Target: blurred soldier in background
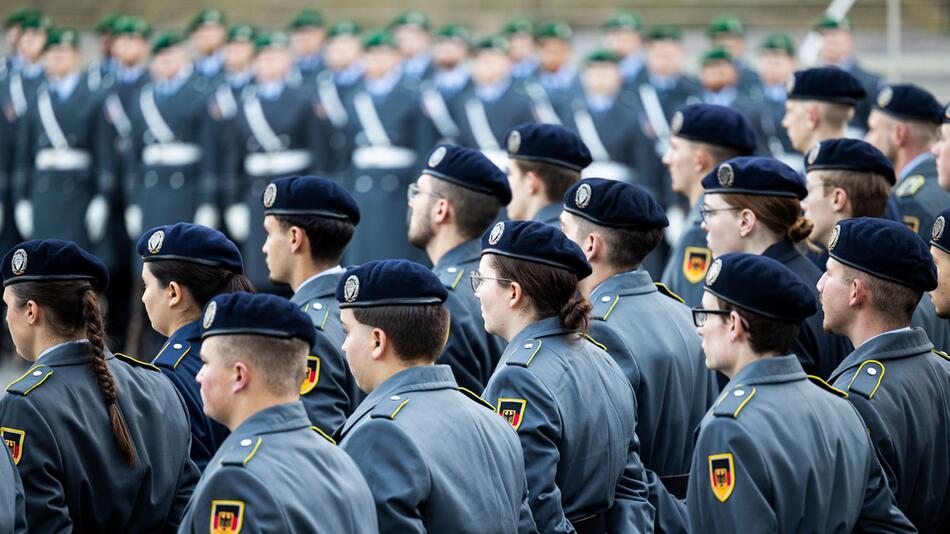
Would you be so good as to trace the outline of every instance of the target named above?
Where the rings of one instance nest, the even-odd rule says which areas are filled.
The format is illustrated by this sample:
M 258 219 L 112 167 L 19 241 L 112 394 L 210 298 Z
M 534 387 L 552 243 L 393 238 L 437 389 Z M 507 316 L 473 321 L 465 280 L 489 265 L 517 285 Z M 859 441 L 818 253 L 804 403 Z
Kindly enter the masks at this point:
M 758 117 L 761 112 L 762 100 L 762 93 L 760 87 L 757 83 L 743 89 L 740 67 L 735 58 L 726 48 L 716 47 L 705 52 L 701 57 L 700 81 L 702 86 L 701 98 L 704 103 L 731 107 L 744 115 L 753 123 L 760 122 Z
M 731 57 L 738 72 L 738 89 L 747 94 L 755 93 L 761 89 L 761 79 L 754 69 L 748 64 L 746 57 L 746 27 L 742 20 L 732 15 L 725 15 L 712 19 L 706 29 L 706 35 L 713 47 L 720 47 L 726 50 Z
M 327 166 L 329 173 L 341 180 L 344 174 L 350 167 L 353 148 L 353 139 L 347 135 L 347 126 L 356 118 L 351 116 L 346 104 L 358 86 L 363 74 L 361 28 L 357 23 L 351 20 L 344 20 L 336 23 L 329 28 L 329 39 L 324 52 L 324 60 L 327 68 L 318 75 L 316 89 L 320 110 L 332 127 L 329 142 L 330 151 Z
M 641 82 L 646 73 L 645 68 L 645 56 L 642 49 L 643 45 L 642 22 L 637 14 L 629 12 L 618 12 L 602 24 L 601 29 L 605 32 L 603 37 L 605 47 L 618 55 L 620 59 L 619 64 L 623 79 L 624 85 L 635 87 Z
M 297 14 L 288 25 L 290 36 L 291 47 L 295 58 L 294 63 L 296 69 L 303 78 L 304 82 L 310 84 L 314 83 L 318 74 L 325 68 L 324 57 L 322 53 L 327 34 L 322 13 L 311 9 L 306 9 Z
M 417 82 L 431 77 L 434 69 L 430 52 L 431 44 L 431 23 L 429 17 L 422 11 L 408 11 L 400 15 L 392 21 L 388 29 L 392 36 L 396 48 L 404 61 L 403 69 L 407 81 Z
M 512 76 L 519 81 L 531 78 L 537 74 L 538 66 L 538 59 L 535 53 L 534 24 L 528 17 L 517 17 L 508 21 L 502 29 L 501 35 L 508 41 L 508 51 L 512 64 Z
M 459 102 L 471 82 L 467 66 L 471 35 L 467 29 L 458 25 L 448 25 L 441 28 L 436 32 L 433 50 L 433 78 L 422 83 L 420 89 L 423 108 L 432 121 L 438 132 L 440 143 L 457 143 L 460 134 L 457 113 L 461 106 Z
M 759 47 L 759 72 L 761 76 L 763 101 L 753 126 L 756 130 L 760 145 L 760 150 L 765 151 L 794 168 L 800 164 L 801 155 L 796 152 L 782 123 L 785 112 L 785 105 L 788 95 L 787 90 L 788 80 L 793 77 L 796 63 L 795 58 L 795 44 L 787 34 L 774 34 L 765 38 Z M 792 161 L 799 161 L 793 166 Z
M 854 109 L 867 95 L 856 78 L 845 71 L 836 67 L 822 67 L 798 71 L 790 78 L 784 116 L 782 123 L 792 144 L 797 151 L 804 154 L 820 141 L 845 137 L 848 122 L 854 114 Z
M 542 91 L 538 91 L 538 85 L 528 84 L 528 92 L 534 101 L 540 121 L 551 124 L 564 124 L 569 120 L 571 112 L 571 102 L 581 94 L 580 81 L 573 60 L 573 53 L 571 41 L 573 37 L 573 30 L 566 22 L 554 20 L 543 23 L 535 29 L 535 39 L 537 44 L 539 61 L 539 69 L 536 77 Z
M 881 80 L 879 76 L 863 69 L 858 62 L 854 49 L 853 25 L 851 19 L 847 17 L 839 19 L 826 15 L 817 22 L 814 28 L 821 35 L 821 45 L 820 52 L 821 58 L 827 65 L 836 66 L 848 72 L 856 78 L 864 89 L 867 96 L 857 102 L 854 116 L 850 120 L 849 137 L 861 137 L 868 129 L 868 119 L 872 104 L 872 99 L 877 93 L 881 85 Z
M 209 82 L 222 75 L 224 58 L 222 50 L 226 42 L 227 36 L 226 17 L 220 9 L 207 8 L 200 11 L 192 20 L 189 26 L 190 39 L 198 54 L 194 61 L 194 67 L 197 75 Z M 208 90 L 211 84 L 198 84 L 199 90 L 204 91 Z
M 98 58 L 94 59 L 87 67 L 87 71 L 90 82 L 95 85 L 100 83 L 104 88 L 114 83 L 114 74 L 116 63 L 112 55 L 112 48 L 115 37 L 115 23 L 122 15 L 118 12 L 111 12 L 102 17 L 93 28 L 99 45 Z

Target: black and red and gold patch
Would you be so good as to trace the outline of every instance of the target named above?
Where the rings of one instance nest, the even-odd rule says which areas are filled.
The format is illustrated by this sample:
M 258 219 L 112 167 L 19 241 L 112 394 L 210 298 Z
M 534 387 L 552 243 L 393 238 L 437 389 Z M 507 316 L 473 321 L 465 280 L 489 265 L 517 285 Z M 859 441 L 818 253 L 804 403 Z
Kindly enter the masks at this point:
M 914 232 L 919 232 L 920 226 L 920 219 L 914 216 L 904 215 L 902 218 L 903 223 Z
M 305 395 L 312 391 L 319 381 L 320 367 L 321 365 L 320 358 L 316 356 L 308 356 L 306 364 L 307 364 L 305 378 L 300 388 L 300 395 Z
M 731 453 L 710 455 L 708 458 L 711 488 L 714 494 L 720 502 L 725 502 L 732 495 L 735 485 L 735 475 L 734 458 Z
M 1 427 L 0 430 L 4 442 L 10 451 L 10 453 L 15 464 L 18 464 L 22 457 L 25 440 L 25 431 L 17 429 L 5 427 Z
M 686 247 L 683 260 L 683 273 L 688 282 L 695 284 L 701 282 L 704 278 L 709 267 L 712 257 L 710 249 L 703 247 Z
M 212 500 L 210 530 L 211 534 L 236 534 L 240 532 L 243 526 L 243 522 L 245 506 L 244 501 L 230 500 Z
M 526 408 L 526 399 L 499 398 L 496 411 L 517 431 L 523 421 Z

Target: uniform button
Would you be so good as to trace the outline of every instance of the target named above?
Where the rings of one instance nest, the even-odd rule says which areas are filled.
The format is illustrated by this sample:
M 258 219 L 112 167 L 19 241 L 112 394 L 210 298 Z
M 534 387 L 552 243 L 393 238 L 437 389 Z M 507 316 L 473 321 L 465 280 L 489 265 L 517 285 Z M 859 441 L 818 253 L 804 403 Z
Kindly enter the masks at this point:
M 533 347 L 533 345 L 532 343 L 528 343 L 524 345 L 525 350 L 526 349 L 529 349 Z
M 39 376 L 42 375 L 42 371 L 38 370 L 37 370 L 32 373 L 34 377 L 35 376 Z
M 449 267 L 447 270 L 447 272 L 452 273 L 454 273 L 458 271 L 459 270 L 455 267 Z
M 240 442 L 240 445 L 246 447 L 251 445 L 252 441 L 251 439 L 246 439 L 248 438 L 244 439 Z
M 394 395 L 390 397 L 390 400 L 398 400 L 401 398 L 397 395 Z
M 733 392 L 733 394 L 734 396 L 739 397 L 743 396 L 745 393 L 745 391 L 741 389 L 738 389 Z
M 182 344 L 178 343 L 174 343 L 176 344 L 173 344 L 173 349 L 178 350 L 182 348 Z
M 181 188 L 184 184 L 185 180 L 184 175 L 180 172 L 176 172 L 171 175 L 169 182 L 170 189 L 176 190 Z
M 323 306 L 322 305 L 321 303 L 315 303 L 313 307 L 317 310 L 321 310 Z
M 359 193 L 366 193 L 370 191 L 373 187 L 373 177 L 366 175 L 360 175 L 355 181 L 354 185 L 354 189 Z
M 875 375 L 877 374 L 877 370 L 874 368 L 868 368 L 867 371 L 869 375 Z
M 602 302 L 606 302 L 605 303 L 610 301 L 610 297 L 608 296 L 603 296 L 601 299 Z

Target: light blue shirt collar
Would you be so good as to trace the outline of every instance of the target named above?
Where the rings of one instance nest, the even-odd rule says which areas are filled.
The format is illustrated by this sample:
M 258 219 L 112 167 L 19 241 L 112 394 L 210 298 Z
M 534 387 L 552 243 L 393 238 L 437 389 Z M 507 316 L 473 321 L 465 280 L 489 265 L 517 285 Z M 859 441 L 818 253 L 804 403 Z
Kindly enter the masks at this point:
M 494 83 L 485 85 L 476 85 L 475 92 L 477 97 L 484 102 L 489 103 L 495 102 L 502 97 L 511 85 L 511 79 L 506 77 Z
M 67 341 L 50 347 L 45 350 L 37 357 L 36 361 L 37 363 L 46 355 L 57 349 L 68 345 L 77 344 L 89 343 L 89 339 L 77 339 L 75 340 Z
M 80 74 L 78 71 L 60 79 L 50 79 L 49 85 L 51 92 L 54 92 L 58 97 L 60 101 L 65 100 L 71 95 L 72 95 L 80 80 Z
M 901 169 L 899 177 L 899 182 L 905 178 L 919 165 L 925 161 L 929 160 L 933 158 L 932 154 L 928 151 L 927 152 L 923 152 L 914 158 L 906 165 Z

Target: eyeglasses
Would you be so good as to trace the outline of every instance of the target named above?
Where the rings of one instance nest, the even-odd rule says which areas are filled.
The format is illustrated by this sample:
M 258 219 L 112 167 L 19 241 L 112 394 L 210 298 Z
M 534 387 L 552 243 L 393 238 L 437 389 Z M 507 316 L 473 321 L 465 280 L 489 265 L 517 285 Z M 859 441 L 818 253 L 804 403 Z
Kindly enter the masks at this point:
M 709 315 L 728 315 L 732 312 L 728 310 L 718 310 L 699 308 L 691 308 L 694 325 L 697 327 L 702 327 L 706 322 Z
M 482 274 L 477 271 L 472 271 L 470 275 L 471 284 L 473 292 L 477 292 L 483 284 L 485 280 L 495 280 L 501 282 L 511 283 L 513 280 L 504 278 L 490 277 L 483 276 Z
M 436 198 L 440 199 L 444 198 L 443 196 L 429 191 L 425 191 L 420 188 L 417 183 L 411 183 L 408 187 L 407 192 L 407 196 L 409 201 L 413 201 L 418 198 L 419 195 L 427 195 Z
M 741 209 L 737 207 L 718 208 L 714 209 L 707 206 L 703 205 L 700 209 L 701 217 L 703 222 L 708 224 L 711 215 L 717 212 L 724 211 L 736 211 Z

